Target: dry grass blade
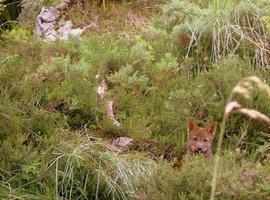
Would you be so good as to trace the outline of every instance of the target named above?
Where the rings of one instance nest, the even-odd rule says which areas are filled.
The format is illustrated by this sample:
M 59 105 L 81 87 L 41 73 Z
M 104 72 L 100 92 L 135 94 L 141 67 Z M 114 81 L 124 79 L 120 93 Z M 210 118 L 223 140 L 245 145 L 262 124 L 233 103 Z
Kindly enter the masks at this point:
M 256 120 L 263 121 L 270 125 L 270 118 L 264 114 L 257 110 L 249 108 L 242 107 L 242 105 L 238 103 L 239 102 L 233 100 L 234 95 L 237 94 L 241 95 L 245 98 L 247 99 L 251 98 L 251 91 L 254 87 L 252 86 L 256 85 L 260 91 L 261 91 L 265 92 L 268 96 L 270 99 L 270 87 L 257 77 L 255 76 L 250 76 L 252 77 L 247 77 L 242 80 L 234 87 L 229 96 L 227 105 L 226 106 L 224 111 L 223 118 L 221 125 L 220 133 L 218 138 L 217 151 L 215 157 L 214 169 L 212 181 L 211 195 L 210 200 L 214 200 L 217 182 L 217 175 L 219 164 L 220 158 L 221 146 L 225 130 L 226 122 L 230 114 L 234 112 L 242 114 L 252 119 Z
M 254 109 L 245 108 L 240 105 L 239 103 L 235 101 L 232 101 L 228 103 L 225 109 L 224 116 L 224 118 L 227 118 L 231 112 L 239 113 L 244 115 L 252 119 L 257 120 L 261 120 L 269 124 L 270 126 L 270 118 L 264 114 Z
M 240 108 L 238 109 L 237 109 L 233 112 L 235 112 L 248 116 L 248 117 L 256 120 L 260 120 L 264 121 L 270 125 L 270 118 L 267 116 L 258 111 L 253 109 L 244 108 Z

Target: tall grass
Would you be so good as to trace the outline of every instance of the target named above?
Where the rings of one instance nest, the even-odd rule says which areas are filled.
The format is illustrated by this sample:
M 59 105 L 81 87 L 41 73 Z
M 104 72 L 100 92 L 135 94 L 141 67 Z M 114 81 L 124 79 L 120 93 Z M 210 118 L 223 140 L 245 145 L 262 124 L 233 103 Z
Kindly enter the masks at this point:
M 53 158 L 45 165 L 50 167 L 46 170 L 54 169 L 55 173 L 55 195 L 70 199 L 77 198 L 88 199 L 91 197 L 94 199 L 128 199 L 135 196 L 137 193 L 137 187 L 140 177 L 146 176 L 150 176 L 156 167 L 155 163 L 138 155 L 124 155 L 122 156 L 111 152 L 106 149 L 106 144 L 101 139 L 90 136 L 92 135 L 82 136 L 80 132 L 76 134 L 70 133 L 71 140 L 63 141 L 57 146 L 51 148 L 44 156 L 53 152 Z M 68 133 L 60 133 L 66 137 Z
M 219 137 L 218 138 L 217 149 L 215 157 L 214 169 L 212 181 L 211 185 L 211 195 L 210 200 L 214 200 L 217 182 L 217 175 L 219 166 L 220 158 L 221 147 L 224 136 L 225 129 L 226 125 L 226 122 L 230 114 L 230 113 L 235 112 L 242 114 L 254 120 L 258 120 L 268 124 L 269 126 L 270 124 L 270 118 L 264 114 L 259 111 L 249 108 L 245 108 L 241 106 L 238 102 L 233 100 L 234 95 L 237 94 L 241 95 L 245 98 L 251 98 L 251 90 L 254 89 L 254 84 L 263 92 L 265 92 L 268 96 L 270 99 L 270 87 L 262 81 L 257 77 L 253 76 L 254 77 L 249 77 L 245 78 L 238 83 L 233 89 L 229 96 L 224 112 L 223 117 L 221 124 Z
M 183 0 L 185 1 L 172 1 L 164 6 L 163 13 L 161 20 L 158 20 L 158 26 L 165 27 L 171 34 L 173 46 L 185 53 L 185 59 L 196 56 L 200 66 L 201 64 L 200 59 L 201 55 L 207 55 L 212 62 L 215 62 L 220 59 L 225 57 L 229 54 L 237 54 L 242 57 L 249 58 L 252 62 L 258 66 L 267 67 L 269 64 L 269 28 L 267 28 L 267 22 L 264 20 L 265 16 L 269 16 L 270 14 L 269 10 L 270 4 L 266 2 L 254 1 L 240 1 L 242 0 L 219 1 L 215 0 L 210 2 L 198 1 L 192 2 Z
M 14 23 L 18 23 L 16 21 L 20 13 L 20 7 L 19 7 L 21 0 L 12 0 L 8 1 L 4 0 L 0 0 L 0 31 L 1 31 L 6 28 L 10 29 L 10 28 L 14 26 Z

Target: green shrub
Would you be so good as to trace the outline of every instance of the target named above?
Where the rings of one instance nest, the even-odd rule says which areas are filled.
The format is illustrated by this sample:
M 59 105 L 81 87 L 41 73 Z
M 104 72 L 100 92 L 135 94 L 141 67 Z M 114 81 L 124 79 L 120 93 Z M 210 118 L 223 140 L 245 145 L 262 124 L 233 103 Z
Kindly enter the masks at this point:
M 0 197 L 9 198 L 13 196 L 30 199 L 35 198 L 50 199 L 59 198 L 79 199 L 209 199 L 213 167 L 205 165 L 201 157 L 183 158 L 186 152 L 187 130 L 187 121 L 190 117 L 195 118 L 202 125 L 214 120 L 220 123 L 228 96 L 236 83 L 244 77 L 254 75 L 269 81 L 268 69 L 257 68 L 251 61 L 257 50 L 257 45 L 241 39 L 241 35 L 250 36 L 250 29 L 246 28 L 248 18 L 253 21 L 252 27 L 261 22 L 260 16 L 267 15 L 267 3 L 259 2 L 252 4 L 241 1 L 220 2 L 216 4 L 208 1 L 173 1 L 165 3 L 160 20 L 156 20 L 154 25 L 143 31 L 132 39 L 122 39 L 94 34 L 77 39 L 46 43 L 34 37 L 32 32 L 23 28 L 17 28 L 3 34 L 3 46 L 0 50 L 0 127 L 0 158 Z M 269 195 L 269 130 L 263 125 L 234 114 L 228 120 L 226 127 L 221 166 L 218 172 L 216 199 L 266 199 Z M 251 94 L 252 98 L 247 100 L 239 96 L 235 97 L 242 105 L 259 110 L 269 116 L 269 97 L 260 91 L 258 87 L 254 87 Z M 131 152 L 121 155 L 111 152 L 106 148 L 111 138 L 125 136 L 134 138 L 137 144 Z M 121 127 L 115 127 L 107 115 L 106 100 L 114 101 L 114 112 Z M 100 99 L 96 89 L 104 78 L 108 86 L 104 100 Z M 236 31 L 231 25 L 235 25 L 238 14 L 241 14 Z M 255 30 L 264 38 L 266 32 L 259 32 L 264 25 Z M 234 40 L 226 46 L 227 36 Z M 100 80 L 95 77 L 98 73 Z
M 187 22 L 191 22 L 203 14 L 203 10 L 198 6 L 196 4 L 186 0 L 182 1 L 177 0 L 173 0 L 169 2 L 163 7 L 161 19 L 161 24 L 168 30 L 172 30 L 172 28 L 179 24 Z
M 198 158 L 191 158 L 185 159 L 181 167 L 181 170 L 173 171 L 170 166 L 163 165 L 156 169 L 151 177 L 143 177 L 143 191 L 146 191 L 143 195 L 144 199 L 205 199 L 209 198 L 211 185 L 212 167 L 207 167 L 203 161 L 202 157 Z M 262 199 L 270 195 L 267 191 L 269 179 L 268 181 L 264 175 L 269 168 L 267 165 L 251 164 L 248 162 L 243 162 L 240 167 L 236 162 L 232 152 L 226 152 L 226 156 L 222 157 L 222 163 L 219 169 L 218 183 L 216 195 L 216 199 Z M 263 184 L 255 184 L 259 183 Z

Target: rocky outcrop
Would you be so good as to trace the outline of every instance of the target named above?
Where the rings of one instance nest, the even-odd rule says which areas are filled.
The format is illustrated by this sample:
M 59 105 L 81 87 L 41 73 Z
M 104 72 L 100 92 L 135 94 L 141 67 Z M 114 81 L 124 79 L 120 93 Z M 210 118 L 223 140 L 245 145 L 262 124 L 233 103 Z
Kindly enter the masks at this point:
M 50 8 L 43 7 L 36 19 L 35 28 L 36 35 L 40 37 L 44 38 L 44 40 L 48 42 L 58 40 L 56 39 L 66 40 L 70 37 L 74 37 L 79 36 L 90 26 L 88 26 L 81 28 L 73 28 L 73 23 L 69 20 L 65 20 L 61 19 L 61 13 L 71 4 L 71 0 L 63 0 L 62 2 L 54 7 L 48 7 Z

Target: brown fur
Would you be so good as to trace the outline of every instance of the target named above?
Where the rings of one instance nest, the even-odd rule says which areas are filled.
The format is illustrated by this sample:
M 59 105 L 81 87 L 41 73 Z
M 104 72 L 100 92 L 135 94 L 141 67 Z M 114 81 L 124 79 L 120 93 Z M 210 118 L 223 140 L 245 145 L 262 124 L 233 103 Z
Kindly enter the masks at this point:
M 189 120 L 188 131 L 188 146 L 187 151 L 188 155 L 192 155 L 196 153 L 202 153 L 204 156 L 207 163 L 211 162 L 213 158 L 213 156 L 211 148 L 212 143 L 216 130 L 216 122 L 213 122 L 206 127 L 207 128 L 201 127 L 199 127 L 196 122 L 191 119 Z

